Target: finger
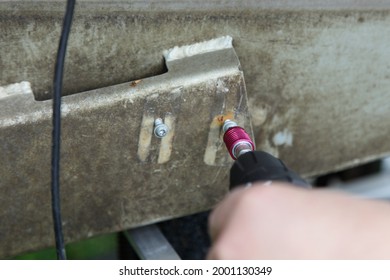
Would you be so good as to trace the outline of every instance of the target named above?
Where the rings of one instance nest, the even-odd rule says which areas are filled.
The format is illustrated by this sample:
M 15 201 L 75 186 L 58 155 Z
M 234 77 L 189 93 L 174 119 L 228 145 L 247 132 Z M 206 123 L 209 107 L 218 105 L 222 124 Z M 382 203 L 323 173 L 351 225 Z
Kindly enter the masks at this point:
M 209 251 L 206 257 L 206 260 L 216 260 L 218 259 L 215 253 L 214 247 L 212 247 Z
M 209 234 L 213 242 L 218 238 L 219 234 L 225 227 L 228 222 L 229 222 L 232 212 L 235 211 L 237 204 L 240 200 L 244 193 L 248 191 L 253 185 L 248 185 L 250 186 L 240 187 L 235 189 L 219 204 L 217 206 L 214 210 L 210 216 L 209 221 Z M 268 181 L 264 182 L 257 183 L 252 187 L 258 187 L 271 186 L 272 181 Z
M 236 189 L 232 192 L 223 200 L 217 206 L 210 215 L 209 220 L 209 234 L 212 241 L 215 241 L 221 231 L 225 226 L 228 220 L 235 208 L 235 206 L 239 200 L 240 197 L 245 190 L 245 188 L 241 187 Z

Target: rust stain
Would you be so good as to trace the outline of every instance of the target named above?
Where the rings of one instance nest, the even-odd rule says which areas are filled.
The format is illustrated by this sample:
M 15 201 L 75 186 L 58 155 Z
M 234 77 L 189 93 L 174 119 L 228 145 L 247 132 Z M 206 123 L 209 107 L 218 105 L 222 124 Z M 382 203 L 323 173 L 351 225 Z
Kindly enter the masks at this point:
M 132 81 L 130 84 L 131 87 L 134 87 L 138 85 L 142 80 L 140 79 L 138 80 Z
M 228 119 L 233 120 L 234 118 L 234 113 L 232 112 L 228 112 L 225 114 L 218 115 L 213 119 L 212 124 L 214 126 L 219 126 L 219 127 L 223 125 L 224 121 Z

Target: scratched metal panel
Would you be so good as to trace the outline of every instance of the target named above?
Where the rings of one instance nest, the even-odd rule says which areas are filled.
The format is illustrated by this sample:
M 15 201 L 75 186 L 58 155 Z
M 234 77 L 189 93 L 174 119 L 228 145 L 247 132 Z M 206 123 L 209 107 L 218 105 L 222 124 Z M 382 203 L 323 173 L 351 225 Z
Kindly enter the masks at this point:
M 359 0 L 329 1 L 306 0 L 208 1 L 79 1 L 70 39 L 65 81 L 65 94 L 71 94 L 162 74 L 166 70 L 161 52 L 173 46 L 192 43 L 230 34 L 245 75 L 249 108 L 257 146 L 281 157 L 293 168 L 305 175 L 316 175 L 357 164 L 389 154 L 390 112 L 390 28 L 390 2 L 382 0 L 364 1 Z M 36 100 L 50 99 L 52 73 L 64 4 L 35 1 L 0 1 L 0 86 L 25 80 L 31 82 Z M 20 205 L 28 205 L 27 209 L 35 209 L 37 205 L 44 207 L 46 218 L 40 223 L 32 214 L 24 217 L 35 223 L 32 232 L 45 232 L 45 236 L 50 234 L 48 204 L 47 176 L 40 170 L 49 168 L 47 163 L 38 166 L 30 165 L 26 162 L 23 173 L 15 174 L 15 181 L 31 180 L 34 184 L 27 187 L 1 188 L 3 201 L 8 196 L 15 200 L 15 204 L 9 206 L 8 213 L 20 213 Z M 220 176 L 226 179 L 228 169 L 223 169 L 218 176 L 212 165 L 206 174 L 193 173 L 199 168 L 198 162 L 191 162 L 189 167 L 181 173 L 173 173 L 167 166 L 157 177 L 148 169 L 134 170 L 123 168 L 114 169 L 112 163 L 92 168 L 87 160 L 80 167 L 90 168 L 90 172 L 118 174 L 124 169 L 134 175 L 142 185 L 160 183 L 163 176 L 173 182 L 185 181 L 186 188 L 195 189 L 199 181 L 207 181 L 222 193 L 226 188 L 225 181 L 216 179 Z M 111 180 L 93 178 L 108 186 L 98 190 L 99 196 L 92 195 L 95 189 L 88 183 L 91 192 L 87 196 L 83 186 L 68 187 L 76 193 L 75 203 L 84 205 L 89 200 L 97 206 L 103 205 L 106 198 L 115 197 L 125 182 L 119 179 Z M 74 210 L 72 240 L 87 236 L 89 228 L 83 225 L 85 221 L 102 225 L 111 225 L 110 216 L 97 217 L 86 205 L 81 214 Z M 201 188 L 193 194 L 198 208 L 175 199 L 179 190 L 167 188 L 176 215 L 186 214 L 189 206 L 193 210 L 210 207 L 210 188 Z M 110 133 L 102 130 L 97 137 L 74 135 L 94 160 L 105 162 L 98 155 Z M 150 126 L 150 118 L 144 117 L 149 108 L 144 104 L 156 102 L 150 97 L 136 107 L 128 103 L 129 112 L 124 113 L 123 117 L 135 118 L 137 125 Z M 209 121 L 202 141 L 196 138 L 189 142 L 191 153 L 214 149 L 207 140 L 215 134 Z M 145 164 L 160 157 L 153 138 L 149 154 L 143 154 L 144 149 L 134 151 L 147 159 Z M 49 129 L 37 128 L 28 132 L 48 146 Z M 200 113 L 210 118 L 212 112 L 192 106 L 187 113 L 187 123 Z M 113 123 L 120 122 L 107 111 L 98 120 Z M 15 149 L 7 155 L 13 160 L 28 157 Z M 8 225 L 16 237 L 21 229 L 16 220 Z M 127 147 L 128 143 L 120 137 L 108 143 Z M 33 241 L 41 246 L 49 243 L 37 235 Z M 121 153 L 117 153 L 117 164 L 126 164 Z M 101 232 L 113 231 L 119 227 L 106 226 Z M 168 211 L 169 207 L 162 200 L 161 211 Z M 25 133 L 11 140 L 17 142 L 26 137 Z M 212 153 L 201 159 L 213 161 Z M 68 175 L 70 184 L 77 179 Z M 91 129 L 90 125 L 83 123 L 86 130 Z M 73 205 L 71 200 L 64 203 L 68 206 Z M 6 233 L 0 231 L 0 241 Z M 188 126 L 184 134 L 191 133 Z M 21 105 L 15 100 L 13 106 Z M 171 160 L 162 166 L 175 162 Z M 40 153 L 36 151 L 29 157 Z M 20 193 L 26 194 L 18 199 Z M 85 119 L 91 118 L 85 113 Z

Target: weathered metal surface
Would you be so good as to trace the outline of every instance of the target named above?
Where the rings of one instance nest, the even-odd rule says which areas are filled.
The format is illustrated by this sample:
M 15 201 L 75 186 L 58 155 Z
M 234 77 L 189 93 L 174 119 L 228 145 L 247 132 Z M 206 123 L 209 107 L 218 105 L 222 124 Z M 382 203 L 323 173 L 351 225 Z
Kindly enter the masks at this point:
M 186 44 L 228 34 L 234 38 L 235 46 L 246 76 L 255 134 L 259 147 L 280 156 L 302 174 L 312 175 L 334 170 L 389 153 L 390 144 L 387 140 L 389 112 L 388 91 L 390 85 L 389 44 L 390 4 L 386 1 L 331 0 L 327 1 L 232 1 L 210 1 L 206 4 L 202 1 L 131 1 L 127 3 L 112 1 L 79 1 L 70 39 L 65 81 L 65 89 L 68 94 L 155 75 L 164 72 L 162 51 L 174 45 Z M 49 98 L 55 54 L 64 6 L 56 1 L 48 2 L 11 1 L 0 4 L 1 53 L 0 58 L 0 85 L 26 80 L 31 81 L 37 100 Z
M 221 131 L 222 118 L 229 116 L 239 120 L 244 127 L 251 131 L 243 74 L 239 69 L 239 63 L 235 51 L 231 48 L 173 61 L 168 64 L 169 73 L 151 78 L 69 96 L 63 98 L 62 168 L 61 179 L 64 233 L 68 241 L 114 230 L 120 230 L 169 218 L 193 213 L 208 209 L 216 203 L 226 191 L 228 168 L 232 162 L 223 145 Z M 0 99 L 0 152 L 2 156 L 0 188 L 0 221 L 0 255 L 11 255 L 22 251 L 52 244 L 52 222 L 50 212 L 50 191 L 51 101 L 35 101 L 32 94 L 17 94 Z M 163 139 L 155 137 L 153 131 L 154 119 L 163 117 L 170 130 Z
M 78 1 L 75 18 L 69 44 L 65 80 L 66 95 L 165 73 L 162 51 L 175 45 L 189 44 L 224 35 L 231 35 L 246 78 L 250 110 L 257 147 L 279 156 L 302 175 L 313 175 L 335 170 L 389 154 L 390 112 L 390 28 L 390 3 L 386 1 L 335 0 L 321 1 L 298 0 L 294 1 L 272 0 L 250 1 L 196 1 Z M 120 124 L 124 117 L 140 125 L 149 125 L 149 120 L 136 113 L 152 100 L 144 100 L 145 103 L 127 104 L 129 110 L 117 118 L 113 113 L 120 105 L 93 117 L 85 110 L 84 119 L 102 122 L 101 128 L 93 128 L 90 122 L 80 123 L 70 128 L 72 114 L 68 115 L 64 125 L 74 139 L 74 145 L 81 146 L 90 158 L 65 175 L 67 193 L 74 193 L 72 197 L 65 196 L 65 207 L 72 208 L 72 213 L 67 212 L 68 230 L 71 239 L 84 238 L 91 228 L 99 227 L 102 232 L 116 230 L 111 219 L 118 219 L 118 212 L 99 216 L 90 209 L 101 209 L 107 200 L 120 205 L 123 194 L 131 189 L 135 196 L 143 194 L 143 199 L 130 202 L 120 216 L 128 219 L 137 207 L 144 204 L 144 213 L 156 210 L 157 216 L 186 214 L 211 206 L 218 195 L 212 195 L 212 189 L 221 195 L 225 187 L 226 168 L 218 175 L 213 175 L 219 167 L 209 167 L 206 174 L 192 172 L 204 166 L 204 155 L 199 154 L 203 160 L 190 162 L 178 172 L 173 173 L 174 161 L 167 162 L 157 175 L 147 168 L 132 169 L 127 167 L 126 155 L 129 150 L 121 149 L 109 158 L 100 152 L 109 145 L 127 147 L 134 152 L 139 136 L 130 144 L 120 137 L 111 140 L 110 135 L 125 131 L 125 127 Z M 0 2 L 0 86 L 25 80 L 31 81 L 37 101 L 50 98 L 51 84 L 55 55 L 64 8 L 63 3 L 34 1 Z M 7 233 L 13 234 L 12 239 L 2 230 L 0 236 L 3 244 L 22 237 L 26 231 L 46 233 L 42 237 L 35 235 L 34 244 L 49 244 L 46 237 L 50 235 L 50 218 L 48 194 L 49 128 L 37 127 L 21 132 L 10 126 L 7 134 L 16 135 L 9 142 L 21 144 L 9 150 L 2 156 L 3 162 L 26 159 L 23 171 L 1 169 L 1 174 L 10 173 L 19 184 L 1 185 L 2 202 L 13 200 L 1 208 L 1 219 L 20 213 L 20 208 L 42 212 L 35 218 L 35 212 L 22 218 L 22 222 L 15 220 L 7 224 Z M 163 198 L 153 192 L 147 196 L 142 190 L 147 184 L 157 191 L 161 178 L 168 178 L 172 185 L 185 183 L 185 189 L 194 190 L 192 194 L 195 206 L 177 198 L 178 188 L 168 187 Z M 215 107 L 200 108 L 194 104 L 203 104 L 199 95 L 192 95 L 193 105 L 182 119 L 188 123 L 195 116 L 211 116 L 210 110 Z M 204 151 L 208 143 L 196 137 L 187 143 L 193 147 L 187 156 L 196 157 L 196 151 Z M 23 144 L 29 135 L 35 139 L 33 145 L 41 144 L 44 149 L 31 150 L 27 155 L 22 153 Z M 39 166 L 31 164 L 28 159 L 43 153 L 47 160 Z M 89 132 L 96 129 L 94 137 L 75 135 L 75 130 Z M 131 188 L 120 175 L 124 170 L 132 177 Z M 81 158 L 64 156 L 64 167 Z M 187 127 L 175 132 L 176 137 L 188 134 L 191 130 Z M 81 178 L 90 182 L 83 187 L 73 183 Z M 144 203 L 149 198 L 161 202 L 153 206 Z M 158 146 L 152 145 L 150 157 L 158 157 L 154 150 Z M 21 106 L 21 102 L 14 98 L 13 108 Z M 26 229 L 22 227 L 28 220 L 32 226 Z M 108 174 L 92 178 L 88 174 Z M 88 171 L 82 174 L 77 172 L 81 167 Z M 81 93 L 75 100 L 84 98 Z M 1 139 L 7 135 L 2 131 Z

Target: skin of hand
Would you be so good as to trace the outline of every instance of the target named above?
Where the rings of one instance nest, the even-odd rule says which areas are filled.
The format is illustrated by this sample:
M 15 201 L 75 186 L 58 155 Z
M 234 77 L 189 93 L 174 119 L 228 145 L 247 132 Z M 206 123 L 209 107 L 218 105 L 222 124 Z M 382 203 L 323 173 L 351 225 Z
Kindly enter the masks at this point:
M 240 188 L 233 191 L 218 205 L 209 218 L 209 231 L 213 243 L 208 255 L 208 259 L 390 259 L 390 203 L 383 201 L 372 201 L 361 198 L 353 197 L 340 192 L 325 190 L 309 190 L 282 183 L 273 182 L 269 186 L 257 184 L 250 188 Z

